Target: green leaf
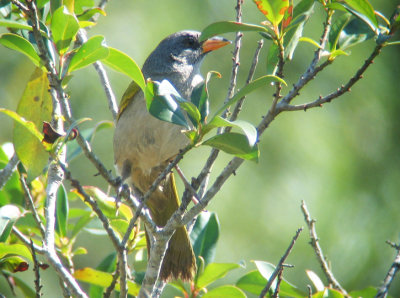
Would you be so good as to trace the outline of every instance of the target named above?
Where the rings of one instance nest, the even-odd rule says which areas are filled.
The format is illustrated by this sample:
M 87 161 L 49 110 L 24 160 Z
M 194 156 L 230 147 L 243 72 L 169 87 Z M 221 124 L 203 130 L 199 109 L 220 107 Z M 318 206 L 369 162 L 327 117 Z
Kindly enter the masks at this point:
M 82 269 L 78 270 L 73 274 L 75 278 L 79 280 L 93 285 L 97 285 L 106 288 L 111 284 L 113 278 L 112 274 L 93 269 L 93 268 L 86 267 Z M 128 288 L 128 294 L 135 296 L 139 295 L 140 286 L 132 281 L 128 280 L 127 282 Z M 117 283 L 115 287 L 115 290 L 119 291 L 121 286 Z
M 6 33 L 1 35 L 0 36 L 0 44 L 4 45 L 6 47 L 17 51 L 23 54 L 29 58 L 34 64 L 35 66 L 39 67 L 41 62 L 39 55 L 36 52 L 33 46 L 29 41 L 22 37 L 16 34 L 10 33 Z
M 185 128 L 190 129 L 190 127 L 178 103 L 177 104 L 177 99 L 181 98 L 179 94 L 171 84 L 168 80 L 164 80 L 160 83 L 156 81 L 149 81 L 145 89 L 145 95 L 147 108 L 150 114 L 160 120 L 168 122 L 185 127 Z M 185 101 L 183 98 L 179 101 Z
M 317 43 L 317 42 L 310 38 L 306 37 L 302 37 L 298 40 L 300 41 L 309 43 L 318 48 L 321 48 L 320 44 Z
M 196 222 L 190 234 L 190 238 L 193 248 L 193 250 L 197 258 L 200 256 L 203 258 L 206 265 L 210 264 L 213 260 L 215 256 L 216 246 L 219 236 L 220 229 L 219 226 L 219 222 L 217 214 L 213 212 L 202 212 L 197 218 Z
M 302 35 L 304 27 L 309 18 L 313 11 L 314 5 L 314 0 L 301 0 L 295 7 L 293 13 L 293 19 L 289 26 L 286 28 L 286 32 L 284 38 L 285 58 L 291 60 L 293 56 L 295 50 L 298 44 L 299 39 Z
M 276 73 L 279 60 L 279 49 L 277 44 L 276 43 L 272 43 L 269 48 L 268 50 L 267 59 L 267 67 L 266 71 L 268 75 L 275 75 Z
M 138 84 L 141 89 L 144 90 L 146 83 L 140 68 L 134 60 L 124 53 L 116 49 L 109 47 L 109 55 L 101 61 L 111 68 L 128 76 L 134 81 Z
M 289 1 L 287 0 L 253 0 L 253 1 L 257 6 L 260 12 L 271 22 L 274 27 L 277 27 L 282 20 L 284 16 L 285 12 L 289 7 Z
M 95 6 L 94 0 L 75 0 L 75 5 L 74 10 L 75 8 L 75 13 L 79 15 L 83 13 L 85 8 L 90 8 L 94 6 Z
M 379 26 L 379 25 L 378 21 L 376 17 L 374 9 L 370 3 L 366 0 L 345 0 L 345 4 L 339 2 L 339 4 L 341 4 L 349 11 L 361 19 L 376 33 Z
M 213 77 L 217 77 L 219 78 L 222 76 L 217 72 L 211 71 L 207 73 L 206 80 L 203 82 L 197 85 L 193 90 L 191 96 L 191 101 L 197 108 L 200 112 L 201 116 L 201 122 L 203 123 L 208 115 L 209 113 L 209 105 L 208 84 L 209 80 Z
M 375 35 L 373 31 L 362 21 L 359 19 L 355 18 L 350 20 L 343 29 L 339 37 L 338 44 L 338 49 L 345 49 L 357 44 L 365 41 L 374 37 Z
M 204 295 L 203 294 L 202 298 L 210 298 L 214 297 L 223 298 L 246 298 L 246 296 L 241 290 L 234 286 L 228 285 L 224 286 L 221 286 L 217 288 L 215 288 L 209 291 Z
M 245 86 L 241 89 L 225 104 L 216 112 L 214 117 L 220 114 L 230 106 L 232 105 L 245 96 L 259 88 L 266 85 L 268 83 L 275 82 L 279 82 L 285 85 L 286 87 L 286 82 L 282 79 L 276 76 L 272 75 L 266 75 L 254 80 Z
M 8 116 L 20 124 L 25 128 L 35 137 L 40 141 L 43 139 L 43 135 L 42 134 L 37 128 L 33 122 L 31 121 L 26 120 L 26 119 L 15 112 L 13 111 L 2 108 L 0 108 L 0 112 L 1 112 Z
M 26 271 L 29 267 L 29 265 L 24 258 L 22 258 L 13 254 L 9 255 L 7 255 L 0 258 L 0 269 L 1 271 L 6 270 L 14 273 L 17 272 L 21 272 Z
M 6 242 L 12 230 L 12 228 L 14 224 L 21 215 L 21 212 L 19 208 L 14 205 L 5 205 L 0 208 L 0 242 Z
M 68 215 L 69 211 L 68 196 L 66 191 L 63 185 L 61 184 L 59 188 L 57 193 L 56 210 L 56 230 L 59 235 L 59 236 L 64 237 L 67 235 L 67 227 Z
M 81 21 L 88 21 L 95 15 L 99 13 L 100 14 L 104 16 L 106 16 L 106 15 L 105 11 L 100 8 L 96 7 L 95 8 L 91 8 L 85 11 L 81 14 L 78 16 L 78 20 Z M 76 8 L 75 9 L 76 11 Z
M 48 79 L 46 73 L 37 68 L 31 77 L 19 102 L 17 109 L 17 113 L 28 121 L 31 121 L 37 129 L 42 127 L 44 121 L 50 122 L 52 113 L 52 101 L 49 91 L 48 93 L 49 85 Z M 22 163 L 27 170 L 28 174 L 28 182 L 32 181 L 36 177 L 41 174 L 48 162 L 49 155 L 41 141 L 43 137 L 37 133 L 35 133 L 25 125 L 16 121 L 13 132 L 14 138 L 14 146 L 17 154 Z
M 223 151 L 229 154 L 231 154 L 246 160 L 250 160 L 258 162 L 259 155 L 258 144 L 250 146 L 248 140 L 246 136 L 241 134 L 228 132 L 230 133 L 225 133 L 217 135 L 203 142 L 202 145 L 207 145 Z
M 198 277 L 195 284 L 197 290 L 198 289 L 202 289 L 206 287 L 210 284 L 224 277 L 230 271 L 234 269 L 236 269 L 240 267 L 240 265 L 235 263 L 211 263 L 206 266 L 206 267 L 204 271 Z
M 109 121 L 100 121 L 93 127 L 83 130 L 80 131 L 80 134 L 90 143 L 92 143 L 97 132 L 98 132 L 104 129 L 109 129 L 113 127 L 113 122 Z M 69 162 L 78 156 L 82 153 L 82 149 L 76 141 L 72 142 L 68 142 L 67 145 L 67 161 Z
M 351 15 L 347 13 L 343 14 L 334 21 L 331 27 L 328 38 L 329 49 L 331 52 L 337 49 L 337 45 L 339 41 L 340 35 L 344 28 L 348 23 L 350 21 Z
M 71 72 L 85 67 L 99 60 L 106 58 L 109 54 L 109 49 L 105 46 L 104 41 L 104 36 L 93 36 L 88 40 L 80 47 L 77 50 L 73 56 L 70 62 L 68 71 Z
M 314 298 L 343 298 L 345 297 L 342 293 L 338 291 L 333 289 L 325 288 L 325 290 L 317 293 L 312 296 Z
M 243 276 L 236 282 L 236 286 L 244 290 L 256 295 L 259 295 L 266 285 L 267 284 L 267 280 L 256 270 L 255 270 L 248 273 Z
M 213 36 L 225 33 L 235 32 L 240 31 L 247 32 L 251 31 L 256 32 L 270 32 L 264 27 L 252 24 L 241 23 L 229 21 L 223 21 L 219 22 L 213 23 L 204 28 L 200 36 L 200 40 L 203 41 Z
M 317 274 L 310 270 L 306 270 L 306 273 L 308 277 L 313 284 L 317 292 L 322 291 L 323 291 L 325 287 L 323 283 Z
M 69 48 L 79 29 L 79 25 L 78 21 L 74 15 L 69 12 L 65 6 L 60 6 L 62 7 L 57 8 L 53 14 L 51 24 L 51 30 L 54 42 L 58 51 L 61 55 L 65 53 Z
M 367 288 L 360 290 L 356 291 L 352 291 L 349 293 L 347 294 L 351 297 L 356 297 L 371 298 L 375 297 L 379 290 L 373 287 L 367 287 Z
M 33 260 L 32 257 L 30 250 L 25 246 L 21 244 L 10 244 L 0 243 L 0 259 L 11 255 L 14 256 L 19 256 L 27 259 L 31 261 Z
M 112 252 L 104 258 L 101 262 L 95 269 L 101 271 L 105 272 L 109 272 L 110 273 L 115 271 L 116 265 L 117 256 L 116 252 Z M 99 286 L 93 285 L 91 285 L 89 291 L 89 297 L 102 297 L 103 295 L 104 288 Z
M 71 235 L 71 239 L 75 238 L 81 230 L 93 220 L 94 217 L 95 219 L 95 215 L 89 211 L 85 211 L 86 213 L 86 214 L 80 217 L 78 221 L 73 226 L 73 227 Z
M 196 106 L 192 102 L 188 101 L 183 101 L 185 102 L 180 102 L 179 104 L 182 109 L 186 111 L 190 119 L 197 128 L 201 120 L 201 115 L 199 111 Z
M 229 121 L 225 119 L 220 116 L 217 116 L 211 120 L 209 124 L 208 122 L 203 128 L 203 132 L 204 134 L 208 133 L 211 129 L 219 127 L 235 127 L 241 129 L 245 134 L 248 140 L 249 145 L 251 146 L 255 145 L 255 144 L 257 140 L 257 131 L 255 127 L 251 124 L 248 122 L 240 120 L 233 121 Z

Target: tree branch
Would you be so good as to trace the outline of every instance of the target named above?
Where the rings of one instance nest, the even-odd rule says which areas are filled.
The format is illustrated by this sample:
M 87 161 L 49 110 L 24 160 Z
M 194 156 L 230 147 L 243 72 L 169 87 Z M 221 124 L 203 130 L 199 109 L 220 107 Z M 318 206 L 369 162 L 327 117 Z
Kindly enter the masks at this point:
M 282 257 L 281 258 L 274 271 L 270 277 L 267 284 L 261 292 L 259 297 L 262 298 L 265 296 L 271 287 L 274 281 L 278 274 L 283 271 L 284 263 L 287 258 L 291 252 L 294 246 L 294 245 L 303 229 L 304 228 L 299 228 L 301 229 L 298 229 L 289 246 Z
M 397 253 L 395 258 L 388 272 L 387 273 L 382 285 L 379 289 L 377 294 L 376 294 L 375 298 L 382 298 L 387 297 L 388 292 L 392 282 L 394 279 L 397 272 L 399 271 L 400 267 L 400 245 L 395 244 L 388 241 L 387 243 L 395 249 L 397 250 Z
M 346 291 L 339 283 L 334 276 L 327 263 L 322 251 L 322 248 L 320 247 L 318 238 L 316 233 L 315 224 L 315 220 L 312 219 L 305 203 L 305 201 L 302 201 L 301 208 L 302 211 L 309 230 L 311 240 L 310 244 L 313 248 L 322 269 L 328 281 L 333 287 L 333 288 L 337 289 L 343 293 L 343 294 L 347 295 Z
M 18 157 L 15 152 L 5 167 L 1 170 L 0 171 L 0 190 L 1 190 L 17 167 L 19 161 Z

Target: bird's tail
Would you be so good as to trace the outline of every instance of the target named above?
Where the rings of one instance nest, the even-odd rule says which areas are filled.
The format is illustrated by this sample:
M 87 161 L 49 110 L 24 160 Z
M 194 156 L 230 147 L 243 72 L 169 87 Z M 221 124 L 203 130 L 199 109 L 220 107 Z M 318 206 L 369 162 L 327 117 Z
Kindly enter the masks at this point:
M 196 270 L 196 262 L 195 257 L 186 228 L 184 226 L 177 229 L 171 238 L 166 251 L 161 269 L 160 276 L 161 280 L 179 279 L 187 281 L 193 280 Z M 169 174 L 164 183 L 162 191 L 158 189 L 153 193 L 149 199 L 148 203 L 153 219 L 158 226 L 165 226 L 168 220 L 177 209 L 179 206 L 179 199 L 173 174 L 174 173 Z M 150 252 L 150 240 L 149 242 L 146 236 L 148 248 Z

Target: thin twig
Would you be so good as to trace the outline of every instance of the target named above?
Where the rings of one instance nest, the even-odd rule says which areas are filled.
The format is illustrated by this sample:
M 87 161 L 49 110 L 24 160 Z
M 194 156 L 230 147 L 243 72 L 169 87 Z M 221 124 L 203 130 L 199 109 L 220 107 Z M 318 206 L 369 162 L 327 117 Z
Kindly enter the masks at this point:
M 390 268 L 387 273 L 382 285 L 379 289 L 377 294 L 376 294 L 375 298 L 382 298 L 387 297 L 389 289 L 396 275 L 400 268 L 400 245 L 387 241 L 388 244 L 392 247 L 397 250 L 397 253 L 395 258 Z
M 364 63 L 361 68 L 357 70 L 353 77 L 351 77 L 349 81 L 344 85 L 343 85 L 334 92 L 324 97 L 320 96 L 317 100 L 305 104 L 297 105 L 289 105 L 284 103 L 279 107 L 279 111 L 289 111 L 306 110 L 310 108 L 317 107 L 321 107 L 325 103 L 332 101 L 334 99 L 339 97 L 345 93 L 350 91 L 351 87 L 356 83 L 362 78 L 364 73 L 373 62 L 374 59 L 380 54 L 381 50 L 385 45 L 381 44 L 376 46 L 374 50 Z
M 30 239 L 26 236 L 14 225 L 12 229 L 14 234 L 18 237 L 18 239 L 22 241 L 26 246 L 30 246 Z M 36 252 L 36 253 L 43 254 L 45 252 L 43 248 L 34 244 L 34 248 Z
M 35 286 L 36 297 L 39 298 L 42 296 L 41 289 L 42 287 L 41 282 L 40 271 L 40 267 L 39 263 L 37 259 L 35 248 L 32 239 L 30 239 L 30 244 L 31 252 L 33 260 L 34 266 L 33 270 L 35 274 L 35 278 L 34 282 Z
M 25 199 L 25 203 L 32 213 L 34 219 L 38 227 L 43 238 L 45 237 L 45 229 L 41 220 L 36 210 L 30 190 L 26 182 L 25 176 L 21 174 L 20 176 L 20 180 L 22 187 L 24 191 Z
M 119 271 L 118 266 L 113 274 L 113 278 L 111 283 L 107 288 L 105 294 L 104 292 L 103 298 L 109 298 L 117 283 L 119 275 Z
M 18 157 L 15 152 L 5 167 L 1 170 L 0 171 L 0 190 L 1 190 L 17 167 L 19 161 Z
M 93 65 L 98 74 L 99 77 L 103 88 L 107 98 L 109 109 L 112 115 L 114 122 L 116 122 L 118 113 L 118 106 L 116 98 L 113 91 L 107 74 L 102 63 L 98 61 L 96 61 Z M 80 44 L 81 42 L 82 44 L 87 41 L 87 35 L 85 30 L 84 29 L 80 29 L 77 34 L 77 38 Z
M 282 267 L 278 274 L 277 278 L 277 282 L 276 287 L 274 291 L 274 293 L 272 297 L 275 298 L 279 297 L 280 285 L 283 278 L 283 271 L 284 267 Z
M 301 76 L 297 83 L 294 84 L 292 90 L 282 99 L 281 104 L 289 104 L 293 98 L 297 96 L 300 90 L 321 71 L 327 66 L 331 64 L 334 61 L 329 59 L 319 66 L 317 68 L 317 65 L 321 59 L 323 49 L 325 48 L 331 26 L 332 13 L 327 13 L 324 29 L 320 41 L 320 47 L 316 49 L 313 59 L 310 64 L 305 73 Z
M 311 241 L 310 243 L 314 250 L 321 267 L 328 281 L 333 287 L 333 288 L 337 289 L 343 293 L 343 294 L 347 295 L 346 291 L 339 283 L 334 276 L 327 263 L 322 251 L 317 235 L 315 225 L 315 220 L 312 219 L 305 203 L 305 201 L 302 201 L 301 206 L 302 211 L 309 230 Z
M 303 229 L 304 228 L 299 228 L 296 232 L 296 233 L 291 242 L 289 246 L 282 257 L 281 258 L 274 271 L 270 277 L 267 284 L 261 292 L 259 297 L 262 298 L 266 295 L 270 288 L 271 288 L 272 284 L 279 273 L 279 272 L 283 270 L 284 264 L 285 261 L 291 252 L 294 246 L 294 245 Z

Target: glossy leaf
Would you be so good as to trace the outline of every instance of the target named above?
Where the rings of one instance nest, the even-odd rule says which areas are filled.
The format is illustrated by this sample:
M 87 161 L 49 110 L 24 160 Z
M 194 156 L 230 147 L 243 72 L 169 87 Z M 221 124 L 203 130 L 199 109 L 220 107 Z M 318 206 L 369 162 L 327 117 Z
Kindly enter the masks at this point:
M 333 289 L 325 288 L 325 290 L 317 293 L 311 296 L 314 298 L 343 298 L 345 297 L 342 293 L 338 291 Z
M 202 296 L 202 298 L 211 298 L 215 297 L 222 298 L 246 298 L 246 295 L 238 288 L 234 286 L 228 285 L 224 285 L 226 286 L 221 286 L 217 288 L 212 289 Z
M 168 122 L 185 127 L 185 128 L 190 129 L 190 127 L 176 99 L 180 98 L 179 94 L 171 84 L 168 80 L 164 80 L 160 83 L 156 81 L 149 81 L 145 89 L 145 95 L 147 108 L 151 115 L 155 117 L 160 120 Z
M 186 111 L 192 123 L 193 123 L 197 128 L 201 120 L 201 115 L 199 111 L 195 105 L 191 102 L 189 101 L 179 102 L 180 107 L 185 111 Z
M 200 113 L 201 117 L 201 122 L 203 123 L 208 115 L 209 113 L 209 101 L 208 88 L 207 86 L 209 81 L 212 77 L 216 77 L 220 78 L 222 76 L 217 72 L 210 71 L 207 75 L 205 81 L 197 85 L 193 90 L 191 96 L 191 102 L 196 106 Z
M 46 73 L 37 68 L 31 77 L 19 102 L 17 109 L 17 114 L 32 122 L 36 129 L 36 130 L 41 129 L 44 121 L 48 122 L 51 120 L 52 108 L 52 101 L 49 91 L 48 93 L 49 85 L 48 79 Z M 42 142 L 43 137 L 36 133 L 33 133 L 31 129 L 27 130 L 27 126 L 17 122 L 15 124 L 13 133 L 14 137 L 14 146 L 17 154 L 22 163 L 27 170 L 28 174 L 28 183 L 39 175 L 40 175 L 47 164 L 49 156 Z
M 313 284 L 317 292 L 322 291 L 323 291 L 325 287 L 323 283 L 319 277 L 316 273 L 310 270 L 306 270 L 306 273 L 308 277 Z
M 374 32 L 378 29 L 379 26 L 378 21 L 376 17 L 375 12 L 371 4 L 366 0 L 345 0 L 344 2 L 348 5 L 345 5 L 339 2 L 337 3 L 341 4 L 348 10 L 364 21 Z
M 351 297 L 359 297 L 370 298 L 375 297 L 379 290 L 373 287 L 368 287 L 362 290 L 352 291 L 349 293 L 347 294 Z
M 105 11 L 100 8 L 96 7 L 95 8 L 91 8 L 83 12 L 78 16 L 78 20 L 81 21 L 89 21 L 93 16 L 97 14 L 102 14 L 100 15 L 106 16 L 106 15 Z M 76 8 L 75 9 L 76 11 Z
M 57 193 L 56 210 L 56 230 L 59 235 L 59 236 L 64 237 L 67 235 L 67 225 L 69 209 L 68 195 L 63 185 L 61 184 L 59 188 Z
M 0 243 L 0 259 L 7 256 L 12 255 L 19 256 L 27 259 L 31 261 L 32 261 L 32 256 L 30 251 L 25 245 L 19 244 L 10 244 Z
M 207 140 L 202 143 L 203 145 L 207 145 L 238 157 L 244 159 L 258 162 L 259 154 L 258 145 L 250 146 L 246 136 L 238 133 L 234 133 L 228 132 L 230 133 L 225 133 L 217 135 Z
M 267 84 L 273 82 L 279 82 L 285 85 L 287 85 L 285 81 L 282 79 L 276 76 L 272 75 L 267 75 L 254 80 L 245 86 L 241 89 L 225 104 L 214 114 L 218 115 L 222 113 L 227 108 L 235 103 L 243 97 L 249 94 L 259 88 L 266 85 Z
M 274 43 L 272 43 L 269 48 L 268 50 L 267 59 L 267 64 L 266 73 L 269 75 L 275 75 L 276 73 L 279 60 L 279 50 L 278 46 Z
M 63 54 L 67 51 L 75 37 L 79 29 L 79 25 L 78 21 L 75 16 L 71 14 L 65 6 L 62 6 L 55 10 L 52 17 L 51 26 L 51 30 L 54 42 L 59 53 Z
M 75 7 L 74 5 L 75 12 L 78 16 L 79 15 L 83 13 L 84 13 L 85 8 L 87 8 L 94 7 L 95 5 L 94 0 L 75 0 Z
M 248 273 L 243 276 L 236 282 L 236 286 L 244 290 L 256 295 L 259 295 L 262 291 L 267 283 L 267 280 L 256 270 L 255 270 Z
M 250 146 L 256 145 L 255 144 L 257 140 L 257 131 L 255 127 L 251 124 L 248 122 L 240 120 L 233 121 L 229 121 L 225 119 L 220 116 L 215 116 L 208 124 L 203 127 L 203 133 L 205 134 L 207 133 L 212 129 L 220 127 L 235 127 L 241 129 L 245 134 L 248 140 Z
M 78 270 L 73 274 L 75 278 L 79 280 L 93 285 L 97 285 L 106 288 L 111 284 L 113 278 L 112 274 L 93 269 L 88 267 L 87 267 L 82 269 Z M 135 296 L 137 296 L 141 286 L 129 280 L 127 282 L 128 290 L 128 294 Z M 116 283 L 115 290 L 119 291 L 120 287 L 119 283 Z
M 115 251 L 106 256 L 96 268 L 96 270 L 112 273 L 115 270 L 116 266 L 117 255 Z M 91 285 L 89 291 L 89 297 L 102 297 L 103 295 L 104 288 L 99 286 L 93 285 Z
M 279 24 L 283 19 L 286 11 L 289 7 L 289 0 L 253 0 L 260 12 L 271 22 L 274 27 L 277 27 Z
M 85 67 L 99 60 L 103 59 L 107 57 L 109 53 L 109 49 L 105 46 L 104 41 L 104 36 L 93 36 L 88 40 L 80 47 L 77 50 L 74 54 L 70 62 L 68 71 L 71 72 Z
M 365 41 L 374 37 L 375 35 L 371 28 L 364 23 L 364 22 L 357 18 L 354 18 L 348 22 L 343 29 L 339 37 L 338 44 L 338 49 L 346 49 L 357 44 Z
M 286 29 L 286 32 L 284 38 L 285 58 L 290 60 L 293 58 L 294 52 L 298 44 L 299 39 L 302 37 L 303 30 L 305 25 L 313 11 L 314 5 L 314 0 L 301 0 L 295 7 L 293 13 L 293 19 L 290 24 Z
M 332 25 L 329 34 L 328 39 L 329 49 L 331 52 L 337 49 L 337 45 L 339 41 L 340 35 L 346 25 L 350 21 L 351 15 L 349 14 L 343 14 L 335 20 Z
M 1 35 L 0 36 L 0 44 L 1 44 L 6 47 L 17 51 L 23 54 L 29 58 L 34 64 L 35 66 L 39 67 L 41 62 L 39 56 L 36 52 L 33 46 L 29 41 L 22 37 L 16 34 L 10 33 L 6 33 Z
M 241 23 L 229 21 L 223 21 L 219 22 L 213 23 L 204 28 L 200 36 L 200 40 L 203 41 L 213 36 L 226 33 L 242 31 L 243 32 L 247 32 L 251 31 L 256 32 L 270 32 L 264 27 L 252 24 Z
M 0 242 L 5 242 L 8 238 L 12 230 L 12 228 L 14 224 L 21 215 L 21 212 L 19 208 L 14 205 L 5 205 L 0 208 Z
M 144 90 L 146 84 L 142 73 L 140 68 L 134 60 L 124 53 L 118 50 L 113 48 L 109 48 L 109 55 L 101 61 L 111 68 L 128 76 L 134 81 L 138 84 L 141 89 Z
M 206 267 L 204 271 L 198 277 L 196 281 L 195 285 L 197 289 L 201 289 L 206 287 L 210 284 L 224 277 L 230 271 L 236 269 L 240 267 L 240 265 L 235 263 L 211 263 L 206 266 Z
M 0 270 L 6 270 L 14 273 L 17 272 L 22 272 L 28 270 L 29 266 L 25 259 L 20 257 L 13 254 L 9 255 L 7 255 L 0 258 Z
M 203 258 L 206 265 L 210 264 L 214 260 L 217 241 L 218 241 L 220 229 L 219 226 L 219 221 L 216 213 L 210 212 L 202 212 L 197 218 L 196 222 L 190 234 L 190 238 L 193 248 L 193 250 L 197 258 L 200 256 Z

